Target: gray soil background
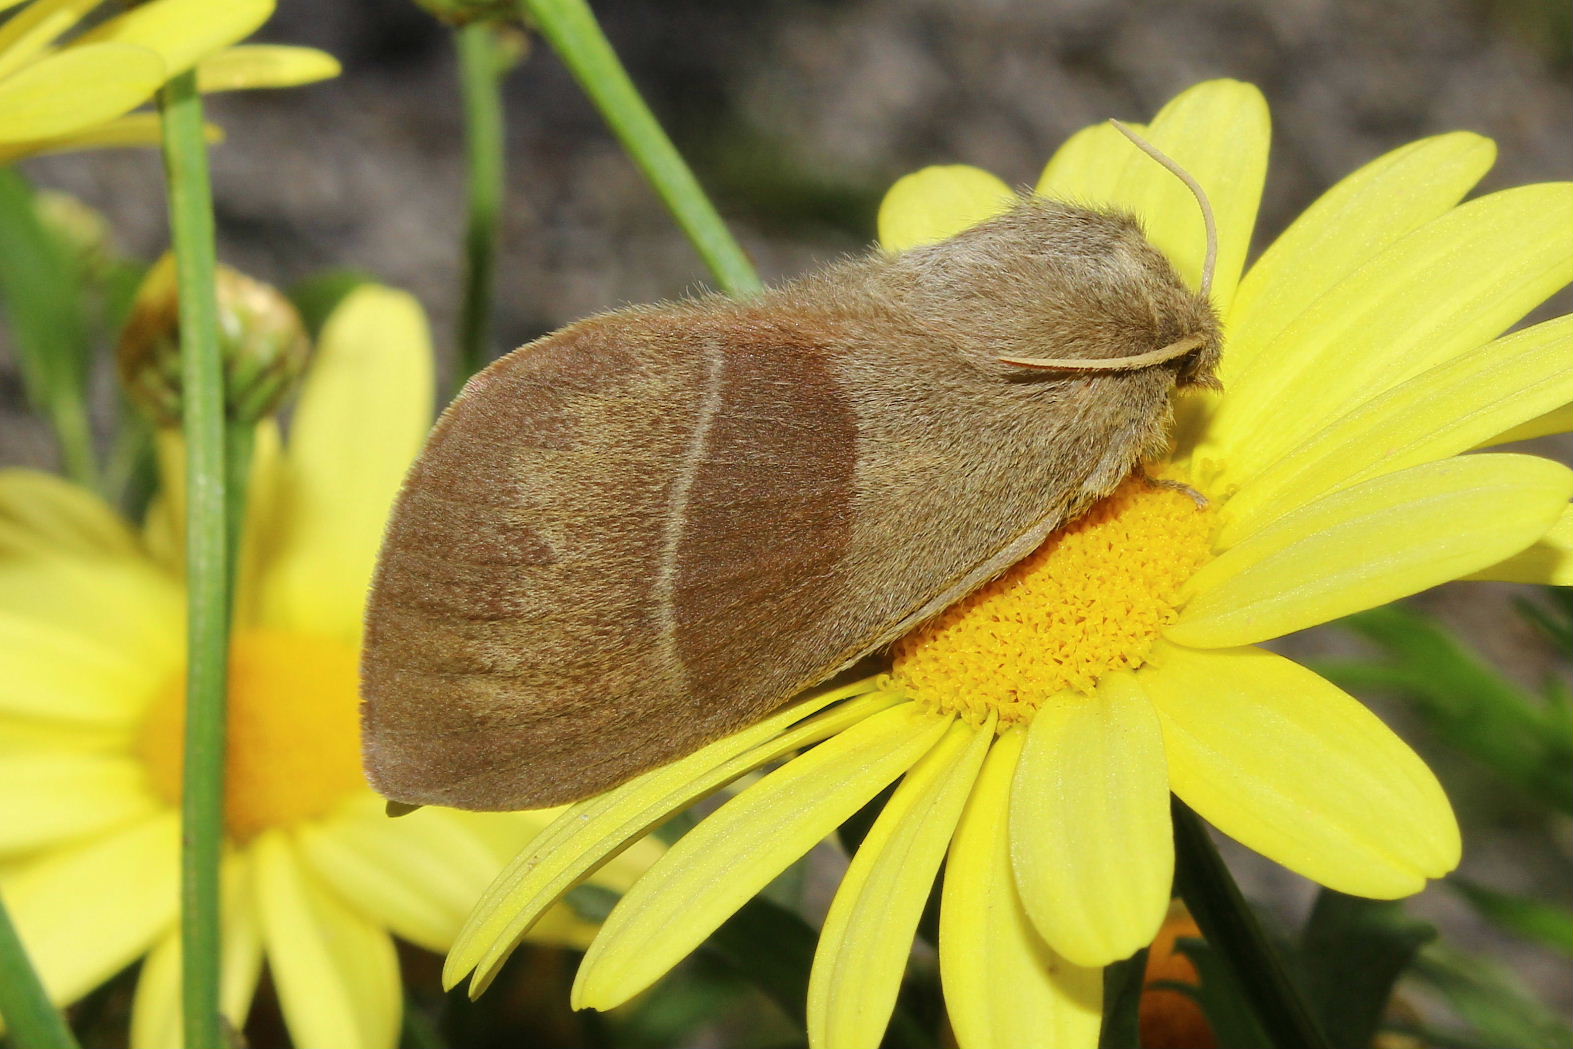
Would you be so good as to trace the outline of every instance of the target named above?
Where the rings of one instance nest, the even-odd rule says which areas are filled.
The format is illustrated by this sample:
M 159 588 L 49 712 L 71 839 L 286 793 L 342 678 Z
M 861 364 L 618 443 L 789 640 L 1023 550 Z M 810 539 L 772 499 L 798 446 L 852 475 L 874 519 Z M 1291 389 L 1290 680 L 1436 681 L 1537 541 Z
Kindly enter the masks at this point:
M 1178 3 L 1077 0 L 883 0 L 729 3 L 719 0 L 602 0 L 594 5 L 631 73 L 768 281 L 867 245 L 879 196 L 896 177 L 929 163 L 973 163 L 1021 185 L 1034 182 L 1052 149 L 1075 129 L 1111 116 L 1142 120 L 1192 82 L 1227 75 L 1259 84 L 1272 106 L 1275 133 L 1256 250 L 1331 183 L 1374 155 L 1424 135 L 1465 128 L 1495 138 L 1501 155 L 1479 191 L 1573 177 L 1573 76 L 1566 0 L 1195 0 Z M 215 96 L 208 115 L 228 133 L 213 155 L 221 259 L 280 287 L 329 267 L 356 266 L 417 294 L 430 312 L 443 360 L 451 361 L 458 306 L 463 199 L 462 137 L 452 46 L 436 21 L 404 0 L 284 0 L 260 39 L 321 46 L 345 63 L 339 80 L 303 89 Z M 555 57 L 542 45 L 506 81 L 508 185 L 498 276 L 497 353 L 582 316 L 627 303 L 679 296 L 706 283 L 704 268 Z M 104 211 L 128 253 L 152 258 L 167 244 L 158 155 L 146 149 L 44 158 L 24 165 L 35 182 L 69 191 Z M 1467 814 L 1466 874 L 1490 885 L 1570 903 L 1565 877 L 1573 840 L 1564 822 L 1550 842 L 1504 815 L 1477 822 Z M 1566 669 L 1511 609 L 1515 588 L 1463 584 L 1420 599 L 1526 683 Z M 1573 1009 L 1567 962 L 1482 927 L 1450 894 L 1434 888 L 1413 904 L 1456 944 L 1507 959 L 1561 1014 Z M 13 358 L 0 341 L 0 464 L 55 468 L 46 428 L 26 413 Z M 1229 851 L 1248 890 L 1297 923 L 1311 897 L 1306 882 L 1238 850 Z M 1446 755 L 1430 755 L 1457 798 L 1487 782 Z M 1323 631 L 1286 643 L 1297 656 L 1346 650 L 1347 636 Z M 1570 442 L 1556 439 L 1536 450 L 1568 459 Z M 1404 732 L 1402 709 L 1378 708 Z M 1568 311 L 1566 292 L 1541 316 Z

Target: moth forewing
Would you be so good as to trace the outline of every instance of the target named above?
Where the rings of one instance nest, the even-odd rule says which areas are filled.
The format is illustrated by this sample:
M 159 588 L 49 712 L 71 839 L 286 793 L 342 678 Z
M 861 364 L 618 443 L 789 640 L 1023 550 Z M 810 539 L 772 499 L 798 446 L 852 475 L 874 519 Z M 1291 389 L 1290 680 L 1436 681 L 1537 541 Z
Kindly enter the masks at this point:
M 365 755 L 371 782 L 392 800 L 490 810 L 537 807 L 586 797 L 734 730 L 894 639 L 1004 570 L 1165 446 L 1175 382 L 1209 382 L 1218 351 L 1218 323 L 1205 299 L 1187 290 L 1129 217 L 1027 198 L 1004 215 L 939 244 L 894 256 L 871 254 L 742 301 L 715 297 L 610 313 L 575 324 L 493 363 L 446 410 L 397 500 L 369 604 L 363 674 Z M 1135 369 L 1024 369 L 1001 358 L 1105 361 L 1158 352 L 1190 339 L 1195 345 Z

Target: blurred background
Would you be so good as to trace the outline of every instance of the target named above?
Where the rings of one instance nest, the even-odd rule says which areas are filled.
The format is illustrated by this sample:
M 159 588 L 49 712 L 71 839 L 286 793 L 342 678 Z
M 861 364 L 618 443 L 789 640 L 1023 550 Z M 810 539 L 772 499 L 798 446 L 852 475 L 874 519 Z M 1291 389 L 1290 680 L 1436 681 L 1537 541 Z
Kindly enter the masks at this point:
M 869 244 L 879 197 L 894 179 L 925 164 L 967 162 L 1028 185 L 1068 133 L 1111 116 L 1142 121 L 1186 85 L 1224 75 L 1259 84 L 1273 107 L 1274 138 L 1257 250 L 1329 184 L 1377 154 L 1424 135 L 1465 128 L 1496 139 L 1501 157 L 1480 190 L 1573 177 L 1573 39 L 1567 0 L 1192 0 L 1182 3 L 1099 0 L 603 0 L 593 5 L 630 73 L 768 281 Z M 414 292 L 429 310 L 444 367 L 451 368 L 460 284 L 464 196 L 463 141 L 451 34 L 409 0 L 281 0 L 277 16 L 255 39 L 318 46 L 344 62 L 341 78 L 299 90 L 216 95 L 207 112 L 228 134 L 213 156 L 221 260 L 282 288 L 327 268 L 352 267 Z M 493 352 L 501 353 L 586 314 L 628 303 L 678 296 L 705 285 L 706 270 L 554 55 L 534 45 L 506 81 L 507 189 Z M 1436 766 L 1467 825 L 1464 874 L 1487 885 L 1568 906 L 1573 838 L 1567 818 L 1528 807 L 1468 758 L 1426 734 L 1410 702 L 1374 703 Z M 159 157 L 152 149 L 42 157 L 22 167 L 37 184 L 68 191 L 106 214 L 123 251 L 152 259 L 168 244 Z M 1566 678 L 1566 654 L 1517 607 L 1529 589 L 1468 583 L 1418 598 L 1415 607 L 1439 617 L 1515 684 L 1538 693 L 1548 678 Z M 1409 909 L 1440 924 L 1449 943 L 1508 962 L 1559 1015 L 1573 1014 L 1567 959 L 1489 925 L 1456 894 L 1433 888 Z M 47 427 L 27 410 L 13 358 L 0 342 L 0 465 L 56 468 Z M 1302 917 L 1314 887 L 1241 851 L 1228 853 L 1250 892 L 1292 925 Z M 1331 629 L 1285 643 L 1300 658 L 1346 659 L 1370 651 L 1353 632 Z M 1535 449 L 1568 460 L 1573 447 L 1565 437 Z M 1536 317 L 1568 312 L 1566 291 Z M 105 368 L 99 394 L 109 403 L 113 378 Z

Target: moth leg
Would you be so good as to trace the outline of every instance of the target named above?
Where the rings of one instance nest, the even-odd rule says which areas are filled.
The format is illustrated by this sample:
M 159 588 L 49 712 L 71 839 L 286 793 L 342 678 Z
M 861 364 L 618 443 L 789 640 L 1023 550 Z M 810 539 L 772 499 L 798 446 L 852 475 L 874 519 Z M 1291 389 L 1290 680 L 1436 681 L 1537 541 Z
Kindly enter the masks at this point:
M 1144 466 L 1138 465 L 1135 471 L 1147 485 L 1156 488 L 1170 489 L 1184 493 L 1192 499 L 1197 505 L 1198 509 L 1207 509 L 1211 502 L 1202 492 L 1187 484 L 1176 480 L 1151 477 L 1146 471 Z

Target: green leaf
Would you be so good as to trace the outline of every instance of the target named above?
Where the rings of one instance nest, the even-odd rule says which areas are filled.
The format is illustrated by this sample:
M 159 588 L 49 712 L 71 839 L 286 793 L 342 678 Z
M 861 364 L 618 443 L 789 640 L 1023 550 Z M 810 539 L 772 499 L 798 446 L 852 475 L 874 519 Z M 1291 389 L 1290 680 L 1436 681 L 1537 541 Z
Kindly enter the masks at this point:
M 367 271 L 353 268 L 335 268 L 315 274 L 295 283 L 286 294 L 299 312 L 311 339 L 316 340 L 327 318 L 344 298 L 361 285 L 376 282 L 376 278 Z
M 16 345 L 21 373 L 30 403 L 49 416 L 59 442 L 67 473 L 80 483 L 93 483 L 97 472 L 85 403 L 85 393 L 89 342 L 86 329 L 81 268 L 59 240 L 46 229 L 37 213 L 32 187 L 14 170 L 0 169 L 0 290 L 0 294 Z
M 1175 949 L 1188 957 L 1196 968 L 1199 982 L 1195 987 L 1165 983 L 1166 988 L 1189 994 L 1202 1008 L 1214 1033 L 1216 1044 L 1222 1046 L 1267 1046 L 1272 1044 L 1256 1017 L 1256 1010 L 1244 995 L 1241 988 L 1230 976 L 1230 967 L 1227 961 L 1204 941 L 1186 937 L 1176 941 Z
M 1493 1049 L 1573 1049 L 1573 1033 L 1555 1014 L 1531 995 L 1508 969 L 1486 958 L 1470 955 L 1437 944 L 1421 951 L 1413 971 L 1417 979 L 1444 997 L 1458 1016 L 1471 1028 L 1470 1044 L 1489 1046 Z M 1446 1034 L 1437 1034 L 1436 1041 L 1452 1041 Z
M 1522 937 L 1552 948 L 1566 955 L 1573 956 L 1573 910 L 1563 906 L 1501 892 L 1459 877 L 1448 878 L 1445 883 L 1458 892 L 1481 914 L 1498 926 Z
M 1402 902 L 1369 900 L 1322 889 L 1304 929 L 1300 953 L 1302 984 L 1332 1044 L 1340 1046 L 1370 1046 L 1396 983 L 1424 944 L 1435 938 L 1435 928 L 1406 914 Z
M 1405 608 L 1386 606 L 1343 619 L 1340 623 L 1379 645 L 1384 653 L 1379 661 L 1320 662 L 1315 669 L 1344 688 L 1389 690 L 1409 700 L 1439 739 L 1482 764 L 1548 808 L 1573 814 L 1573 721 L 1555 701 L 1542 700 L 1504 678 L 1431 617 Z
M 1098 1049 L 1139 1049 L 1139 1004 L 1144 982 L 1148 951 L 1144 947 L 1129 958 L 1105 967 L 1103 978 L 1103 1014 Z

